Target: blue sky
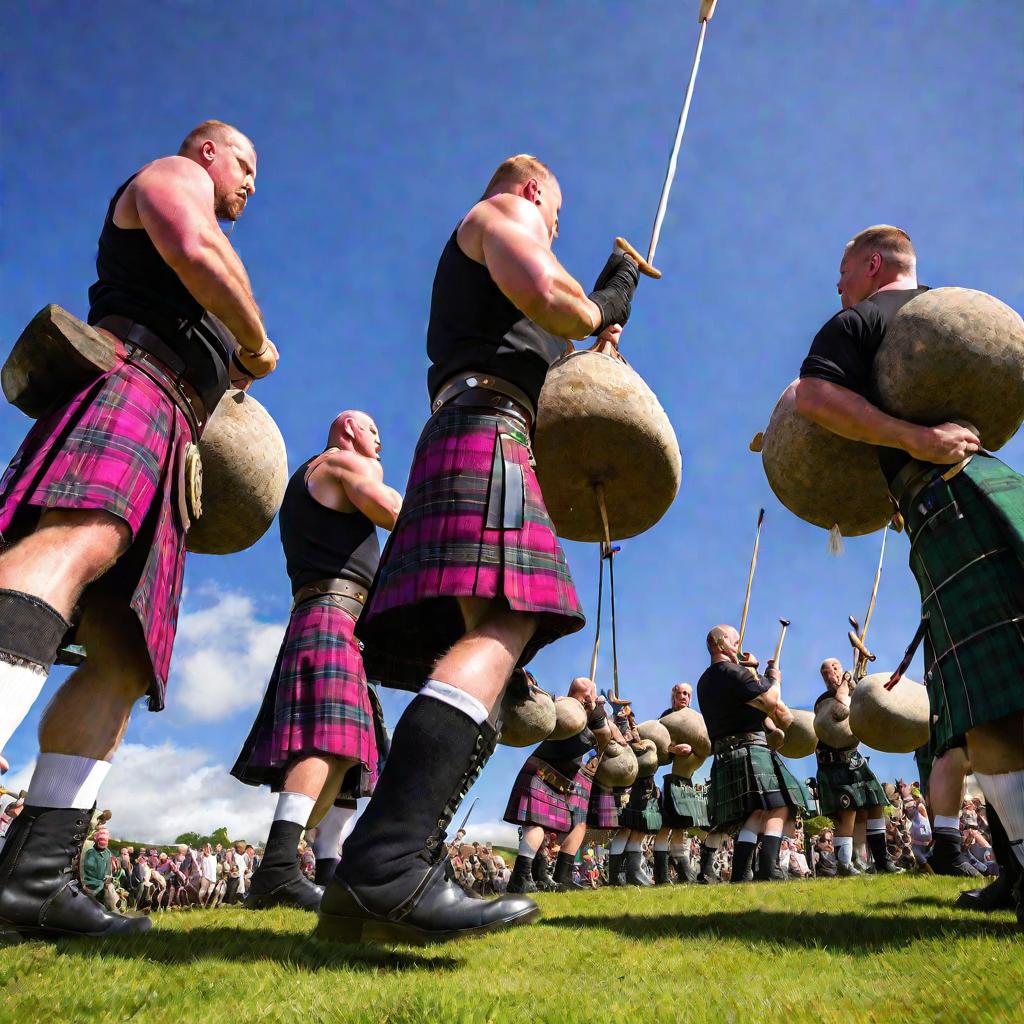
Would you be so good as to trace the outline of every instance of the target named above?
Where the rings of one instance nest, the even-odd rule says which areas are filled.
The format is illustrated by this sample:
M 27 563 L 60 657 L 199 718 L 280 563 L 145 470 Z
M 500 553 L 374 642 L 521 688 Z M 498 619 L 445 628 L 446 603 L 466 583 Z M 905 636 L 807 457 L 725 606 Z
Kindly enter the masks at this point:
M 39 2 L 8 11 L 2 43 L 2 196 L 0 330 L 9 345 L 40 306 L 55 301 L 84 316 L 99 228 L 111 192 L 142 163 L 173 151 L 189 127 L 208 116 L 234 122 L 254 139 L 259 153 L 257 194 L 233 233 L 282 359 L 279 372 L 255 392 L 281 425 L 293 467 L 320 449 L 328 422 L 341 407 L 364 407 L 382 426 L 386 477 L 401 489 L 426 411 L 425 330 L 433 269 L 444 242 L 503 156 L 534 151 L 556 169 L 565 195 L 557 255 L 589 287 L 617 233 L 645 246 L 696 38 L 696 2 L 564 3 L 252 3 L 241 9 L 190 3 L 74 5 Z M 748 631 L 750 646 L 768 656 L 781 615 L 793 621 L 784 656 L 784 696 L 806 707 L 820 690 L 816 665 L 834 652 L 846 659 L 846 615 L 865 610 L 881 537 L 848 541 L 841 559 L 827 556 L 825 533 L 795 519 L 776 502 L 747 444 L 793 376 L 814 332 L 837 308 L 836 269 L 844 240 L 871 222 L 900 223 L 916 241 L 922 282 L 976 287 L 1024 308 L 1020 47 L 1024 12 L 1017 3 L 722 0 L 713 20 L 658 257 L 665 279 L 641 284 L 622 350 L 655 389 L 676 427 L 684 457 L 683 487 L 669 515 L 648 534 L 625 543 L 618 564 L 621 681 L 642 719 L 661 711 L 673 682 L 697 679 L 705 664 L 703 636 L 710 624 L 738 619 L 757 508 L 768 509 Z M 106 800 L 129 823 L 151 822 L 154 835 L 228 822 L 256 834 L 273 802 L 225 777 L 264 688 L 290 598 L 275 528 L 251 550 L 229 558 L 192 557 L 167 713 L 134 715 L 122 764 L 111 776 Z M 917 624 L 916 587 L 906 567 L 906 540 L 893 536 L 870 641 L 885 668 L 893 667 Z M 546 650 L 533 664 L 542 683 L 557 691 L 587 668 L 592 633 L 589 629 Z M 478 785 L 477 823 L 500 819 L 509 782 L 526 752 L 501 749 Z M 569 559 L 588 612 L 596 602 L 596 550 L 568 543 Z M 29 422 L 9 406 L 0 407 L 0 458 L 13 454 Z M 23 778 L 40 704 L 6 751 Z M 886 775 L 915 774 L 909 759 L 875 754 L 872 763 Z M 1024 441 L 1017 437 L 1002 455 L 1024 469 Z M 384 701 L 392 722 L 405 699 L 396 693 Z

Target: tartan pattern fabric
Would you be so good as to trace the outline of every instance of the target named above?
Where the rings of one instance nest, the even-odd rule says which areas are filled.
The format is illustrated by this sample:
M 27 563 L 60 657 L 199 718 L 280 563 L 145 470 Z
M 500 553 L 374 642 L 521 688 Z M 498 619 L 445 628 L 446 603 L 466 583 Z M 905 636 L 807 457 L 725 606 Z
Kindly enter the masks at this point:
M 592 777 L 581 768 L 575 776 L 575 788 L 569 799 L 569 805 L 572 827 L 587 823 L 589 803 L 593 782 Z
M 507 436 L 521 431 L 511 416 L 460 407 L 443 407 L 427 422 L 417 445 L 401 512 L 388 541 L 358 631 L 365 643 L 368 674 L 393 687 L 419 690 L 437 659 L 465 632 L 456 597 L 504 598 L 513 610 L 538 615 L 538 626 L 519 663 L 525 666 L 541 647 L 584 626 L 584 618 L 562 549 L 544 505 L 527 446 Z M 488 505 L 504 505 L 503 479 L 493 479 L 497 445 L 504 459 L 522 468 L 525 519 L 521 528 L 487 529 Z
M 371 700 L 359 646 L 353 635 L 356 621 L 327 595 L 304 603 L 292 612 L 276 665 L 254 724 L 231 773 L 241 781 L 254 786 L 268 784 L 276 791 L 281 789 L 286 768 L 296 759 L 316 754 L 354 760 L 362 766 L 357 788 L 346 777 L 345 794 L 348 798 L 370 795 L 376 782 L 381 744 L 378 737 L 383 728 L 375 702 Z
M 694 827 L 708 829 L 710 824 L 708 818 L 707 797 L 702 793 L 698 793 L 691 779 L 667 773 L 663 778 L 662 799 L 662 815 L 664 827 L 685 829 Z
M 629 800 L 620 816 L 621 827 L 650 834 L 658 832 L 662 826 L 661 794 L 654 777 L 645 778 L 636 780 L 630 790 Z
M 177 509 L 178 475 L 191 434 L 187 421 L 170 397 L 138 368 L 124 363 L 93 380 L 61 406 L 34 423 L 0 481 L 0 549 L 31 533 L 43 509 L 103 510 L 125 521 L 131 529 L 132 546 L 103 578 L 103 589 L 123 594 L 140 622 L 154 674 L 148 693 L 150 711 L 163 710 L 184 571 L 185 535 Z M 82 604 L 89 602 L 87 589 Z
M 619 821 L 621 797 L 629 789 L 621 788 L 608 788 L 594 782 L 591 789 L 586 820 L 588 827 L 600 830 L 618 829 Z
M 797 780 L 778 753 L 760 745 L 748 745 L 715 754 L 710 776 L 708 803 L 708 816 L 711 827 L 717 830 L 724 830 L 742 823 L 754 811 L 788 806 L 806 813 L 814 804 L 805 785 Z
M 933 719 L 933 745 L 938 753 L 948 748 L 973 727 L 1024 711 L 1024 479 L 999 460 L 984 454 L 975 456 L 963 470 L 946 482 L 939 477 L 919 492 L 904 514 L 911 543 L 909 564 L 920 588 L 923 616 L 928 616 L 928 630 L 925 640 L 925 677 Z
M 510 794 L 503 819 L 511 824 L 540 826 L 551 831 L 567 832 L 573 824 L 573 812 L 570 805 L 571 795 L 557 791 L 541 778 L 540 772 L 548 766 L 542 760 L 531 756 L 519 771 Z
M 832 816 L 841 811 L 879 806 L 884 808 L 889 802 L 879 781 L 868 765 L 867 760 L 862 758 L 856 768 L 842 762 L 819 766 L 817 773 L 818 796 L 821 815 Z

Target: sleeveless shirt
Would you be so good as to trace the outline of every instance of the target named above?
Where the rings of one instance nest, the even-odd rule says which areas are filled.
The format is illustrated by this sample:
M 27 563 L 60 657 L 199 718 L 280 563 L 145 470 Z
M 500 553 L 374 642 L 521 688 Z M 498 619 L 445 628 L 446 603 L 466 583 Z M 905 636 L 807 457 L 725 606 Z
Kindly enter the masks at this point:
M 110 202 L 99 239 L 96 263 L 98 279 L 89 289 L 90 308 L 87 322 L 94 325 L 106 315 L 120 315 L 140 323 L 158 336 L 181 364 L 168 367 L 175 373 L 183 375 L 199 393 L 211 413 L 228 387 L 228 360 L 237 343 L 228 328 L 194 298 L 171 267 L 162 258 L 145 229 L 122 229 L 113 220 L 116 203 L 135 176 L 118 188 Z
M 279 528 L 293 595 L 302 587 L 317 580 L 332 578 L 346 579 L 368 588 L 372 583 L 380 558 L 380 548 L 375 526 L 369 518 L 359 510 L 345 513 L 325 507 L 310 494 L 304 478 L 312 458 L 302 464 L 290 478 L 279 515 Z
M 427 351 L 432 364 L 428 372 L 428 388 L 431 399 L 453 375 L 470 370 L 493 374 L 517 386 L 536 403 L 549 366 L 566 351 L 566 340 L 547 332 L 526 317 L 500 290 L 486 267 L 469 258 L 458 245 L 456 228 L 442 252 L 434 278 L 427 338 Z

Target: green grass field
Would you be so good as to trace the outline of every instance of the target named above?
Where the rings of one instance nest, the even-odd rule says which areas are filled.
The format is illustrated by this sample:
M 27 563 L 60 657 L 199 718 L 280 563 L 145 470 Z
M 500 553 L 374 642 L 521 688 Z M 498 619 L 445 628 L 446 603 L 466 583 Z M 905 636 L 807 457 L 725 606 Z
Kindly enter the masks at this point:
M 962 884 L 938 877 L 899 876 L 765 885 L 623 889 L 539 897 L 544 912 L 540 923 L 483 939 L 427 949 L 333 946 L 310 939 L 314 917 L 297 911 L 249 912 L 241 909 L 163 914 L 143 940 L 92 944 L 82 941 L 0 947 L 0 1021 L 32 1022 L 152 1021 L 179 1024 L 277 1021 L 461 1022 L 629 1022 L 639 1020 L 726 1024 L 764 1021 L 908 1024 L 915 1021 L 1024 1022 L 1024 936 L 1009 912 L 983 917 L 952 909 L 951 901 Z

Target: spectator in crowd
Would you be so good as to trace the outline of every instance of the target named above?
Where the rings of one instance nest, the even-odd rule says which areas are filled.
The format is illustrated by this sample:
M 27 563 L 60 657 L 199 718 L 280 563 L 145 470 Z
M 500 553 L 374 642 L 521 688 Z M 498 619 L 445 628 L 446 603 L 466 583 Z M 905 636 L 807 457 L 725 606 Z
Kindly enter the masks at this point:
M 836 877 L 838 870 L 838 862 L 833 841 L 834 833 L 830 828 L 824 828 L 818 834 L 814 841 L 813 852 L 816 874 L 823 877 Z
M 82 859 L 82 880 L 87 890 L 100 901 L 104 901 L 104 890 L 106 881 L 112 874 L 112 853 L 109 847 L 109 833 L 104 825 L 94 832 L 92 846 L 85 850 Z
M 201 906 L 207 907 L 213 899 L 218 880 L 218 867 L 217 860 L 210 843 L 205 843 L 202 849 L 200 857 L 200 877 L 198 901 Z
M 933 842 L 931 825 L 923 799 L 912 796 L 903 800 L 903 811 L 908 823 L 912 850 L 917 865 L 921 868 L 926 868 L 928 855 Z

